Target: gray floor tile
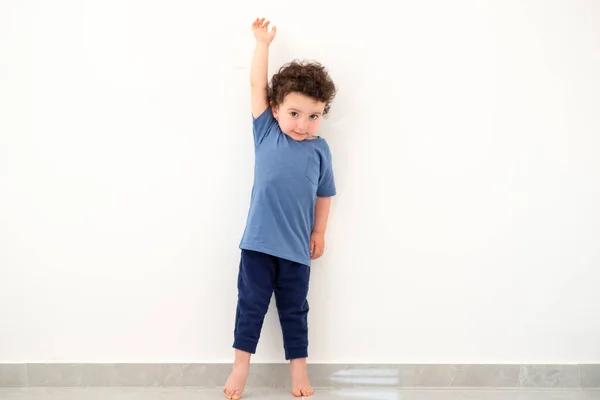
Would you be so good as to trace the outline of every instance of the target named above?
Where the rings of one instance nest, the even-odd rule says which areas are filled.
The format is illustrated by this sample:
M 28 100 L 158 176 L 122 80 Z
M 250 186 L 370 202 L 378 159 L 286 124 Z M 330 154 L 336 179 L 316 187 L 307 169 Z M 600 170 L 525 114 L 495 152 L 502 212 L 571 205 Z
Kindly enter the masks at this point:
M 403 400 L 589 400 L 580 389 L 504 389 L 500 390 L 478 389 L 459 389 L 449 390 L 441 389 L 429 390 L 418 390 L 400 391 Z
M 600 388 L 598 389 L 592 389 L 584 388 L 583 391 L 587 396 L 587 400 L 600 400 Z
M 593 400 L 600 400 L 600 390 L 519 390 L 515 389 L 499 390 L 464 390 L 460 389 L 440 390 L 429 390 L 425 389 L 415 390 L 380 390 L 354 389 L 326 390 L 320 389 L 308 400 Z M 0 399 L 5 400 L 223 400 L 224 396 L 220 389 L 213 390 L 185 388 L 51 388 L 35 387 L 37 388 L 0 388 Z M 272 400 L 295 399 L 288 390 L 248 388 L 244 394 L 243 400 Z

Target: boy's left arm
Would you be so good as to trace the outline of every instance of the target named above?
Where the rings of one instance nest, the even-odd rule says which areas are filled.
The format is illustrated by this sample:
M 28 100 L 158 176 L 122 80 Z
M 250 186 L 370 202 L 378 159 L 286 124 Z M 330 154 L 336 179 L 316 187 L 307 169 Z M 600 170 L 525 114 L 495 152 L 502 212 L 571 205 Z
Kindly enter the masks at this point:
M 317 259 L 324 253 L 324 238 L 330 209 L 331 197 L 317 197 L 315 208 L 315 221 L 313 230 L 310 241 L 311 259 Z

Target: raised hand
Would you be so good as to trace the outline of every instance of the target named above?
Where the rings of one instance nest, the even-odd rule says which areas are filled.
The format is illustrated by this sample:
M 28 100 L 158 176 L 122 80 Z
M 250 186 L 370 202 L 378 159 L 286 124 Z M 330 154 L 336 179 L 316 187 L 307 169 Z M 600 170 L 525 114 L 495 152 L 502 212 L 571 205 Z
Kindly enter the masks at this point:
M 257 42 L 262 42 L 268 44 L 270 44 L 274 38 L 276 34 L 276 28 L 274 25 L 269 32 L 268 28 L 270 21 L 265 22 L 265 18 L 257 18 L 252 25 L 252 30 L 256 38 Z

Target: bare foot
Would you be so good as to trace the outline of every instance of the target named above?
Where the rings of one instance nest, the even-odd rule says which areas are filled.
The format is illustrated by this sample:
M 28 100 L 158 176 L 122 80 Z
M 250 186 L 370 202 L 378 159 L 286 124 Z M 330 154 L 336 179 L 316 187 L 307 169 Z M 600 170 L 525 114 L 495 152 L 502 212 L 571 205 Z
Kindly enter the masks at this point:
M 290 370 L 292 381 L 292 392 L 295 397 L 307 397 L 313 395 L 313 390 L 310 384 L 309 379 L 307 373 L 307 368 L 306 357 L 301 359 L 292 359 L 290 362 Z
M 245 356 L 241 356 L 245 359 L 240 360 L 238 357 L 238 351 L 236 351 L 236 360 L 234 364 L 233 369 L 227 381 L 223 390 L 226 396 L 226 399 L 233 400 L 239 400 L 241 397 L 246 384 L 250 366 L 249 362 L 250 358 L 248 352 L 247 360 Z

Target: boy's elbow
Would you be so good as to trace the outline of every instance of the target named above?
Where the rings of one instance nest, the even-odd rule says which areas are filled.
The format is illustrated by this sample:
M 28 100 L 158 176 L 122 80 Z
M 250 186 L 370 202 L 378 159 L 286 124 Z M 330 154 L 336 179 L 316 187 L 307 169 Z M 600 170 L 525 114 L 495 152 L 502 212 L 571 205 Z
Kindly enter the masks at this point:
M 267 82 L 263 80 L 252 78 L 251 77 L 250 82 L 251 89 L 262 90 L 266 91 L 267 87 Z

